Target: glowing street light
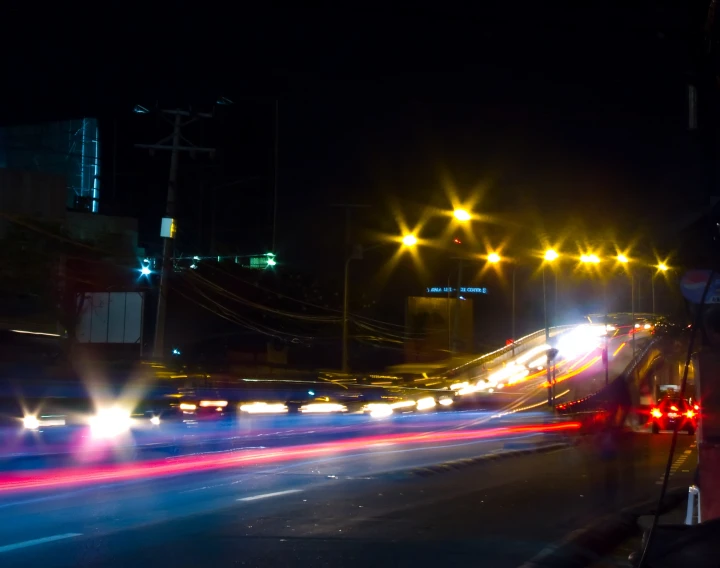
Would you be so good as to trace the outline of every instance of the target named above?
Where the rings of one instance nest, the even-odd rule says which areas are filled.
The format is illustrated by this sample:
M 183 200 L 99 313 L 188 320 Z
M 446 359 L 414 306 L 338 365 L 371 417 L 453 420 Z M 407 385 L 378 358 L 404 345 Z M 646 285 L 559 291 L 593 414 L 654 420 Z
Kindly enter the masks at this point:
M 500 262 L 501 258 L 499 254 L 495 252 L 490 252 L 487 257 L 487 261 L 492 264 L 496 264 Z
M 467 210 L 463 209 L 455 209 L 453 213 L 454 217 L 458 220 L 462 222 L 466 222 L 470 220 L 471 219 L 471 215 Z
M 355 253 L 347 256 L 345 261 L 344 274 L 344 280 L 342 330 L 342 356 L 341 362 L 343 374 L 348 372 L 348 359 L 349 353 L 348 349 L 349 339 L 349 291 L 350 281 L 349 276 L 350 264 L 353 259 L 362 259 L 362 254 Z M 401 237 L 395 237 L 390 240 L 385 241 L 360 250 L 360 253 L 384 247 L 391 244 L 397 245 L 400 241 L 404 247 L 414 247 L 418 242 L 417 236 L 411 234 L 407 234 Z M 269 260 L 267 265 L 271 265 Z
M 658 273 L 666 273 L 669 269 L 668 265 L 662 262 L 655 266 L 656 270 L 651 276 L 652 303 L 652 309 L 653 319 L 654 321 L 656 311 L 655 288 L 655 278 Z
M 412 247 L 416 245 L 418 241 L 418 240 L 415 235 L 411 234 L 409 234 L 404 236 L 402 240 L 402 244 L 407 247 Z
M 544 260 L 548 262 L 551 262 L 559 258 L 559 254 L 553 249 L 548 249 L 544 254 Z
M 596 264 L 600 263 L 600 259 L 597 255 L 593 254 L 583 254 L 580 258 L 580 262 L 587 264 Z
M 622 254 L 620 254 L 616 256 L 617 260 L 617 261 L 623 264 L 627 264 L 629 263 L 629 259 L 626 255 Z

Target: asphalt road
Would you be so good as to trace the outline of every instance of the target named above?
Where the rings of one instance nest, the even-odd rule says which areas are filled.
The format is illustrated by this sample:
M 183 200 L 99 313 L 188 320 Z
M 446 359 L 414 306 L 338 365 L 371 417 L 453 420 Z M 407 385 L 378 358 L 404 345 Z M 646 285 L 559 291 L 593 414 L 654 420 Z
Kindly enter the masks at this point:
M 409 476 L 408 470 L 452 460 L 502 453 L 512 446 L 556 442 L 568 432 L 547 431 L 557 427 L 543 409 L 546 395 L 541 374 L 490 396 L 494 410 L 400 415 L 378 421 L 361 416 L 267 417 L 245 423 L 249 430 L 223 439 L 233 440 L 229 447 L 203 443 L 186 446 L 181 455 L 145 455 L 143 460 L 122 464 L 76 463 L 59 468 L 50 463 L 32 471 L 10 469 L 0 474 L 0 564 L 38 566 L 145 566 L 167 561 L 179 566 L 245 565 L 408 565 L 486 561 L 493 566 L 519 565 L 552 541 L 614 507 L 605 485 L 605 467 L 590 444 L 551 453 L 510 457 L 428 477 Z M 625 478 L 614 506 L 629 505 L 656 493 L 669 437 L 636 434 L 635 447 L 625 451 L 624 464 L 632 464 L 633 476 Z M 595 352 L 570 361 L 558 375 L 558 391 L 596 391 L 605 374 Z M 611 374 L 621 372 L 632 354 L 621 349 L 611 359 Z M 688 485 L 690 473 L 676 467 L 672 483 Z M 691 438 L 682 436 L 678 454 L 686 457 Z
M 394 448 L 274 467 L 217 471 L 20 496 L 6 494 L 0 503 L 0 562 L 4 566 L 211 566 L 239 565 L 256 566 L 418 566 L 468 563 L 495 566 L 517 566 L 550 543 L 595 519 L 600 513 L 656 496 L 669 445 L 669 435 L 634 434 L 618 472 L 621 482 L 618 496 L 605 489 L 607 462 L 601 462 L 590 443 L 553 452 L 510 457 L 424 477 L 411 476 L 393 469 L 403 461 L 394 462 Z M 689 485 L 694 465 L 694 438 L 681 436 L 676 454 L 681 458 L 671 480 L 672 487 Z

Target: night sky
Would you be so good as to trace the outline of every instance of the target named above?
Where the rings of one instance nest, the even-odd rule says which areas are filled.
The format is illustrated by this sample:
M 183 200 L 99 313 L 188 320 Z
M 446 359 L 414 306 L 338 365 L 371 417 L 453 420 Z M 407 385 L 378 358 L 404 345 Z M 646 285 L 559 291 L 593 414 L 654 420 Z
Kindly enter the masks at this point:
M 15 123 L 82 115 L 99 116 L 103 130 L 103 211 L 139 217 L 142 242 L 152 250 L 165 196 L 169 154 L 159 152 L 153 159 L 132 144 L 155 142 L 170 131 L 153 115 L 132 115 L 133 105 L 170 107 L 178 105 L 209 111 L 220 95 L 234 101 L 210 122 L 186 131 L 193 143 L 218 147 L 216 160 L 183 158 L 180 171 L 178 248 L 189 254 L 211 250 L 211 213 L 215 195 L 215 250 L 245 254 L 271 249 L 274 101 L 279 103 L 279 197 L 276 253 L 289 265 L 310 270 L 328 265 L 336 273 L 344 217 L 331 203 L 360 203 L 372 206 L 355 219 L 356 226 L 387 233 L 399 231 L 394 213 L 399 211 L 413 228 L 427 205 L 447 210 L 452 192 L 462 201 L 472 200 L 488 221 L 475 225 L 476 240 L 495 246 L 508 241 L 522 251 L 541 246 L 540 236 L 569 236 L 569 249 L 579 240 L 611 239 L 667 247 L 663 240 L 684 215 L 703 205 L 709 193 L 701 135 L 687 132 L 687 85 L 701 41 L 707 2 L 658 1 L 641 3 L 619 2 L 542 3 L 494 2 L 471 7 L 436 3 L 399 9 L 329 4 L 319 9 L 196 5 L 191 9 L 123 5 L 122 11 L 46 15 L 51 27 L 23 17 L 8 38 L 17 45 L 7 59 L 9 82 L 3 89 L 0 122 Z M 371 241 L 371 233 L 355 237 Z

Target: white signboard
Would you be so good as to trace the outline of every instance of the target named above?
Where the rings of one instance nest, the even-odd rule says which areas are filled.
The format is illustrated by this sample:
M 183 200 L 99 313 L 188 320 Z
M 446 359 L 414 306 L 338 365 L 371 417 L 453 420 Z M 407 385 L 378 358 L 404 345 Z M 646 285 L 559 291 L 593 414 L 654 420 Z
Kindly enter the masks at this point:
M 82 302 L 77 333 L 77 340 L 82 343 L 114 343 L 129 344 L 140 343 L 142 336 L 142 330 L 144 299 L 144 292 L 94 292 L 84 294 L 84 301 L 78 296 L 78 305 Z

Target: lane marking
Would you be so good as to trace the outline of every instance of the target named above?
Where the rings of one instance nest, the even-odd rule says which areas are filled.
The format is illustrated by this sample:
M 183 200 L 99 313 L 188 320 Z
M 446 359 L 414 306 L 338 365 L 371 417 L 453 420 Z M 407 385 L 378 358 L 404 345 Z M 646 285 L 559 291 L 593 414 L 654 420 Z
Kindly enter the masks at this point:
M 274 492 L 248 497 L 238 499 L 238 501 L 254 501 L 279 496 L 296 493 L 304 491 L 300 489 L 293 489 L 291 490 L 287 490 L 276 492 Z
M 80 533 L 67 533 L 36 539 L 30 540 L 2 546 L 0 546 L 0 553 L 8 552 L 41 544 L 57 541 L 83 535 Z

